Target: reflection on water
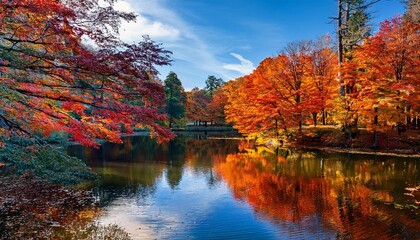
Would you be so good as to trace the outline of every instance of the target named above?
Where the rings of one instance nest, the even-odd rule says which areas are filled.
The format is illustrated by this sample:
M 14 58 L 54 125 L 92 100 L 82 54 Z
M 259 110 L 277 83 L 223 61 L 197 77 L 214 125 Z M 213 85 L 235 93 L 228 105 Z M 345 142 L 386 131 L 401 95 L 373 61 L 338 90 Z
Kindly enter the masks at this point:
M 92 187 L 104 210 L 98 221 L 104 224 L 117 224 L 127 230 L 133 238 L 182 239 L 188 238 L 265 239 L 368 239 L 372 238 L 409 239 L 420 238 L 420 224 L 419 195 L 407 195 L 405 188 L 420 185 L 420 159 L 378 157 L 361 155 L 331 154 L 282 149 L 274 151 L 263 148 L 255 149 L 246 142 L 235 140 L 196 140 L 182 136 L 169 143 L 160 145 L 146 137 L 125 138 L 124 145 L 106 144 L 99 150 L 85 149 L 73 145 L 68 151 L 83 158 L 102 176 L 101 181 Z

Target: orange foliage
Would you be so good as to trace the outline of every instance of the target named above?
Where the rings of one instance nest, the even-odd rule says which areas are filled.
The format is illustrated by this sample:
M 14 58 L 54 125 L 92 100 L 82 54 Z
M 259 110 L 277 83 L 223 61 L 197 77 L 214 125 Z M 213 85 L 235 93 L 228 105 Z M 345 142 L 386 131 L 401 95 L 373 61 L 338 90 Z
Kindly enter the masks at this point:
M 226 106 L 227 101 L 227 97 L 225 93 L 224 94 L 223 89 L 219 88 L 211 97 L 211 101 L 208 106 L 209 118 L 210 121 L 218 123 L 223 123 L 225 118 L 224 109 L 225 104 Z
M 264 59 L 253 73 L 228 83 L 225 87 L 226 94 L 228 99 L 225 109 L 228 122 L 232 122 L 241 133 L 248 134 L 262 132 L 272 132 L 277 133 L 280 129 L 301 126 L 303 121 L 309 114 L 318 112 L 327 108 L 327 104 L 334 94 L 333 89 L 338 87 L 335 81 L 336 69 L 335 71 L 336 56 L 328 46 L 328 40 L 323 40 L 315 44 L 304 42 L 287 45 L 284 53 L 274 57 Z
M 289 44 L 279 56 L 264 59 L 253 73 L 230 82 L 224 87 L 228 99 L 225 108 L 227 121 L 232 123 L 240 132 L 246 135 L 250 134 L 269 133 L 275 136 L 282 129 L 293 127 L 301 127 L 302 123 L 310 123 L 309 118 L 312 117 L 312 123 L 316 124 L 320 112 L 323 124 L 326 124 L 327 111 L 332 115 L 331 120 L 349 127 L 366 126 L 367 130 L 380 131 L 385 131 L 396 125 L 409 124 L 417 125 L 420 109 L 420 34 L 420 24 L 412 22 L 399 16 L 388 21 L 383 22 L 379 32 L 374 36 L 369 38 L 360 46 L 354 49 L 349 58 L 341 66 L 340 75 L 345 92 L 344 96 L 339 97 L 339 88 L 336 80 L 337 72 L 337 57 L 330 45 L 330 41 L 328 36 L 322 38 L 316 43 L 301 42 Z M 352 130 L 348 128 L 349 137 Z
M 360 96 L 357 103 L 362 107 L 361 113 L 364 115 L 366 123 L 370 129 L 379 130 L 391 125 L 404 122 L 406 116 L 411 117 L 416 117 L 419 111 L 420 93 L 420 49 L 420 24 L 416 24 L 408 21 L 400 17 L 396 17 L 388 21 L 383 22 L 379 32 L 374 36 L 366 40 L 364 44 L 355 52 L 356 57 L 354 61 L 359 72 L 356 72 L 357 83 L 360 90 Z
M 366 185 L 378 180 L 371 172 L 382 172 L 384 169 L 377 169 L 361 162 L 356 169 L 356 175 L 348 176 L 338 171 L 339 167 L 327 164 L 343 164 L 338 161 L 326 161 L 324 170 L 320 173 L 310 172 L 311 167 L 306 165 L 315 162 L 319 164 L 319 160 L 315 159 L 302 160 L 302 155 L 294 159 L 292 154 L 282 162 L 274 161 L 255 153 L 229 154 L 225 161 L 217 162 L 215 166 L 216 173 L 221 176 L 232 190 L 235 198 L 247 201 L 257 213 L 261 213 L 271 220 L 277 220 L 303 224 L 311 217 L 319 217 L 322 221 L 322 227 L 331 231 L 336 231 L 340 235 L 348 235 L 356 239 L 361 239 L 372 236 L 389 238 L 388 233 L 383 229 L 389 229 L 393 223 L 394 214 L 385 209 L 387 205 L 377 204 L 378 200 L 387 203 L 395 201 L 388 192 L 384 191 L 371 189 Z M 406 219 L 405 215 L 401 213 L 397 220 L 406 222 L 412 232 L 418 231 L 418 226 L 413 226 L 413 220 Z M 313 169 L 320 169 L 317 164 Z M 330 167 L 335 172 L 329 172 Z
M 206 91 L 202 89 L 195 88 L 188 92 L 187 91 L 186 112 L 186 117 L 191 121 L 208 121 L 210 117 L 209 112 L 207 108 L 210 103 L 211 99 L 206 93 Z

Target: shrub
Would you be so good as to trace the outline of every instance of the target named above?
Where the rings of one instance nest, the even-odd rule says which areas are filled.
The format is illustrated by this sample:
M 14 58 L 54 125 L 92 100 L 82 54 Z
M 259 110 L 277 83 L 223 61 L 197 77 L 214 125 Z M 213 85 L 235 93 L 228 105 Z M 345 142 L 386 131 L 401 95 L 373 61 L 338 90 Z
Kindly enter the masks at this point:
M 0 148 L 0 162 L 4 162 L 9 170 L 17 175 L 21 175 L 28 171 L 33 172 L 35 176 L 53 183 L 68 185 L 72 185 L 80 183 L 87 180 L 93 180 L 96 176 L 86 164 L 81 160 L 75 157 L 69 156 L 65 151 L 63 145 L 59 146 L 55 146 L 41 143 L 23 138 L 17 138 L 7 141 L 4 147 Z

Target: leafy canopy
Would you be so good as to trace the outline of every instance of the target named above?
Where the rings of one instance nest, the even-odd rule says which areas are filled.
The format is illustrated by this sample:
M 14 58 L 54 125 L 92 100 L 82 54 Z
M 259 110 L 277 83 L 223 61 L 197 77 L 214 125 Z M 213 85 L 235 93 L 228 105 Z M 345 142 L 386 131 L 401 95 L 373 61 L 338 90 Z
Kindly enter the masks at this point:
M 118 133 L 122 127 L 130 132 L 133 126 L 145 127 L 151 130 L 151 135 L 156 136 L 162 141 L 174 136 L 159 124 L 167 117 L 158 111 L 164 101 L 164 88 L 155 77 L 157 73 L 155 66 L 169 64 L 171 53 L 145 36 L 143 41 L 136 44 L 127 44 L 118 39 L 118 28 L 121 20 L 131 21 L 135 19 L 135 14 L 117 11 L 113 7 L 114 0 L 108 0 L 102 5 L 96 0 L 14 0 L 0 2 L 0 134 L 3 139 L 16 135 L 31 136 L 35 134 L 49 135 L 52 131 L 63 131 L 71 134 L 73 139 L 85 145 L 99 146 L 93 139 L 97 138 L 120 143 Z

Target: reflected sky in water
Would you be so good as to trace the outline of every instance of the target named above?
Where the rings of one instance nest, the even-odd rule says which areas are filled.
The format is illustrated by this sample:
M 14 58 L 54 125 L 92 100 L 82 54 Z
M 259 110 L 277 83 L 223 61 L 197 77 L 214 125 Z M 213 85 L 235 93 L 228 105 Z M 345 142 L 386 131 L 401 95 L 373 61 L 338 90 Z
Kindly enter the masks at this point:
M 105 224 L 115 223 L 124 228 L 136 239 L 296 239 L 346 239 L 378 237 L 407 239 L 420 237 L 420 213 L 415 202 L 420 200 L 418 195 L 408 196 L 405 188 L 420 185 L 420 159 L 404 159 L 355 155 L 331 154 L 285 149 L 272 150 L 263 148 L 257 148 L 250 143 L 237 140 L 197 140 L 183 136 L 170 143 L 159 145 L 147 138 L 138 136 L 125 139 L 125 145 L 105 144 L 100 150 L 86 149 L 74 146 L 69 149 L 71 153 L 85 159 L 101 176 L 101 180 L 91 188 L 100 201 L 103 211 L 98 221 Z
M 276 224 L 255 215 L 253 208 L 245 202 L 233 198 L 230 190 L 225 183 L 221 182 L 215 186 L 209 186 L 205 175 L 194 173 L 191 168 L 186 168 L 178 186 L 174 189 L 169 185 L 164 177 L 157 180 L 157 189 L 151 194 L 145 197 L 140 196 L 124 197 L 118 198 L 105 208 L 104 212 L 98 221 L 105 224 L 115 223 L 125 228 L 135 239 L 154 238 L 160 239 L 213 238 L 219 239 L 226 238 L 230 239 L 235 238 L 249 239 L 254 237 L 269 239 L 288 239 L 292 236 L 307 237 L 314 236 L 312 232 L 305 232 L 303 228 L 298 232 L 290 232 L 294 227 L 290 224 L 283 230 Z M 326 237 L 326 233 L 321 230 L 319 237 Z M 332 231 L 328 238 L 333 237 Z

